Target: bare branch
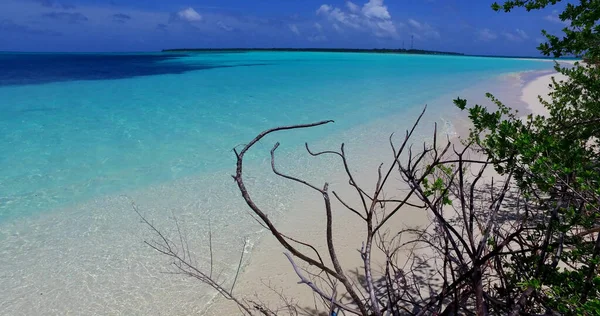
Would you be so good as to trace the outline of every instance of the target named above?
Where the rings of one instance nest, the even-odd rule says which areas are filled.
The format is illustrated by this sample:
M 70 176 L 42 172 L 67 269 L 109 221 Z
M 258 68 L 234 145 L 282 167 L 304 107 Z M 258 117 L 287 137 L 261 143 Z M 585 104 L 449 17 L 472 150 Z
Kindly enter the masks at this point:
M 300 284 L 305 284 L 311 288 L 314 292 L 318 294 L 324 299 L 330 302 L 336 306 L 344 310 L 357 315 L 364 315 L 361 311 L 354 309 L 343 304 L 335 300 L 333 296 L 328 295 L 319 288 L 311 281 L 304 276 L 294 261 L 290 254 L 284 252 L 284 254 L 288 259 L 292 266 L 294 270 L 300 279 Z

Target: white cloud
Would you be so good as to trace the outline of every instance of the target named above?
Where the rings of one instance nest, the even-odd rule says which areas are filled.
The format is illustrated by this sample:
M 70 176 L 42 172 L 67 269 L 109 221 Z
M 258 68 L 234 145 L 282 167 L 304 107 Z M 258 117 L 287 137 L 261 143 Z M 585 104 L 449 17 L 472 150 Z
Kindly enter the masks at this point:
M 361 12 L 360 11 L 360 6 L 359 6 L 354 3 L 350 1 L 348 1 L 347 0 L 346 5 L 350 11 L 350 12 L 355 13 Z
M 291 32 L 292 31 L 294 34 L 299 35 L 300 35 L 300 32 L 297 26 L 298 25 L 292 24 L 288 25 L 288 26 Z
M 322 33 L 323 31 L 323 27 L 320 23 L 316 22 L 314 23 L 314 27 L 317 31 L 316 34 L 307 37 L 307 40 L 311 42 L 322 42 L 327 40 L 327 37 Z
M 176 21 L 195 22 L 202 21 L 202 16 L 196 11 L 193 8 L 189 7 L 187 8 L 182 10 L 172 14 L 171 13 L 170 22 Z
M 517 35 L 521 36 L 520 37 L 524 39 L 528 39 L 529 37 L 526 33 L 526 32 L 522 30 L 517 28 L 516 31 Z
M 328 14 L 332 9 L 332 7 L 326 4 L 322 4 L 316 11 L 316 14 L 319 15 L 324 14 Z
M 359 29 L 361 27 L 360 25 L 359 16 L 354 14 L 348 14 L 338 8 L 335 8 L 329 12 L 329 18 L 334 20 L 342 24 L 343 25 L 349 26 L 353 28 Z
M 413 19 L 408 19 L 410 20 L 407 20 L 408 25 L 410 26 L 413 32 L 412 36 L 413 35 L 418 38 L 422 38 L 439 39 L 440 35 L 438 31 L 432 26 L 427 23 L 425 23 L 419 22 Z
M 415 20 L 411 19 L 408 20 L 409 25 L 410 25 L 416 28 L 421 28 L 421 24 Z
M 502 34 L 507 40 L 512 41 L 520 41 L 521 39 L 521 38 L 511 33 L 507 32 L 503 32 Z
M 545 15 L 545 20 L 552 22 L 558 23 L 562 23 L 562 22 L 558 16 L 552 15 L 547 15 L 546 17 Z
M 516 29 L 515 32 L 516 33 L 507 32 L 503 32 L 502 34 L 507 40 L 511 41 L 518 42 L 528 39 L 529 37 L 524 31 L 520 29 Z
M 377 27 L 374 31 L 376 36 L 381 37 L 386 37 L 391 34 L 396 35 L 397 31 L 395 24 L 390 20 L 386 20 L 382 21 L 376 22 Z
M 313 36 L 309 36 L 307 39 L 308 41 L 313 42 L 322 42 L 327 41 L 327 37 L 324 35 L 315 35 Z
M 378 37 L 397 37 L 397 29 L 387 8 L 384 4 L 384 0 L 370 0 L 362 6 L 362 8 L 350 1 L 346 2 L 347 10 L 335 7 L 325 4 L 321 5 L 316 11 L 317 15 L 325 17 L 332 23 L 332 27 L 341 33 L 344 27 L 362 31 L 369 31 Z
M 555 23 L 562 24 L 566 26 L 569 26 L 571 22 L 567 21 L 563 21 L 559 18 L 557 10 L 553 10 L 552 13 L 552 14 L 545 16 L 545 20 Z
M 391 16 L 386 6 L 383 4 L 384 0 L 370 0 L 363 6 L 362 11 L 365 16 L 369 18 L 376 18 L 380 19 L 385 20 L 391 19 Z
M 227 24 L 221 21 L 218 21 L 217 24 L 217 26 L 221 29 L 229 32 L 234 30 L 234 28 Z
M 483 41 L 489 41 L 497 39 L 497 35 L 489 29 L 487 28 L 483 28 L 485 29 L 478 30 L 477 34 L 479 39 Z

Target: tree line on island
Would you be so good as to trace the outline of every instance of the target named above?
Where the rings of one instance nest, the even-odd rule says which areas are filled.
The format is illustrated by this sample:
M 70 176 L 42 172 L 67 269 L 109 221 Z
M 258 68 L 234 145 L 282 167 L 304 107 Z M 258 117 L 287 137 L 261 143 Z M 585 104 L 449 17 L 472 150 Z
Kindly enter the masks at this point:
M 247 315 L 474 315 L 600 315 L 600 69 L 596 66 L 600 61 L 600 0 L 568 2 L 559 16 L 567 25 L 559 36 L 543 31 L 547 41 L 538 47 L 543 54 L 557 58 L 565 55 L 582 57 L 587 61 L 568 68 L 555 64 L 556 70 L 568 78 L 563 81 L 552 80 L 550 99 L 543 102 L 549 116 L 530 115 L 525 118 L 488 93 L 496 107 L 488 108 L 457 98 L 454 105 L 468 113 L 472 125 L 469 137 L 459 142 L 438 139 L 436 128 L 432 130 L 433 141 L 413 147 L 410 140 L 425 110 L 405 135 L 388 138 L 393 158 L 375 171 L 376 184 L 365 184 L 354 175 L 343 144 L 339 149 L 317 152 L 307 144 L 306 152 L 315 158 L 330 155 L 338 158 L 356 202 L 329 189 L 328 183 L 315 184 L 283 172 L 276 159 L 278 142 L 271 149 L 271 169 L 277 175 L 290 181 L 290 185 L 307 186 L 322 200 L 327 230 L 322 245 L 314 245 L 292 238 L 268 218 L 269 211 L 258 206 L 245 186 L 244 163 L 248 152 L 267 135 L 330 124 L 325 121 L 310 124 L 278 127 L 262 132 L 241 148 L 234 150 L 237 161 L 234 181 L 253 216 L 281 245 L 290 263 L 290 273 L 296 273 L 301 284 L 311 289 L 318 303 L 311 309 L 281 295 L 280 306 L 267 306 L 254 296 L 240 296 L 233 291 L 236 280 L 222 280 L 212 274 L 212 266 L 195 266 L 192 253 L 182 236 L 169 237 L 140 214 L 157 238 L 146 243 L 172 259 L 174 272 L 195 278 L 211 287 Z M 339 260 L 333 229 L 334 208 L 341 208 L 364 223 L 364 242 L 356 247 L 361 267 L 349 267 Z M 530 11 L 551 7 L 560 0 L 514 0 L 492 5 L 492 10 L 508 12 L 519 9 Z M 390 224 L 407 209 L 425 211 L 432 220 L 424 227 L 401 228 Z M 494 181 L 485 181 L 484 173 L 494 173 Z M 384 259 L 375 266 L 375 253 Z M 348 272 L 359 268 L 359 277 Z
M 210 53 L 219 52 L 229 52 L 233 53 L 238 52 L 242 53 L 243 52 L 261 51 L 270 52 L 327 52 L 350 53 L 369 53 L 392 54 L 415 54 L 438 55 L 456 55 L 460 56 L 465 54 L 460 53 L 415 49 L 387 49 L 383 48 L 375 49 L 359 49 L 337 48 L 257 48 L 183 48 L 178 49 L 165 49 L 161 52 L 175 52 L 179 53 L 186 52 L 192 53 L 194 52 L 199 53 L 206 52 Z

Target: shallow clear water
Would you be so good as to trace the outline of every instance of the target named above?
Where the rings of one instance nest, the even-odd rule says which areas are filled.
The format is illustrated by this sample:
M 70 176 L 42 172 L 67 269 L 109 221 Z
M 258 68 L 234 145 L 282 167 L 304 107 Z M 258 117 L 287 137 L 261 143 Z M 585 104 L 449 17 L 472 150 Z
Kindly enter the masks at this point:
M 390 131 L 403 132 L 427 101 L 429 121 L 451 120 L 454 109 L 449 99 L 473 87 L 486 92 L 486 82 L 502 93 L 519 93 L 519 85 L 500 88 L 494 78 L 504 74 L 532 70 L 550 70 L 552 63 L 512 59 L 438 56 L 319 53 L 251 53 L 58 55 L 54 54 L 0 54 L 0 273 L 0 315 L 70 314 L 175 315 L 198 312 L 210 298 L 206 289 L 191 280 L 164 275 L 165 260 L 140 243 L 149 237 L 130 207 L 132 199 L 148 217 L 172 233 L 172 215 L 178 217 L 199 258 L 205 258 L 208 219 L 216 231 L 213 237 L 217 248 L 225 250 L 215 254 L 226 276 L 232 275 L 242 238 L 250 238 L 249 250 L 258 239 L 260 228 L 250 219 L 230 177 L 235 162 L 231 149 L 267 127 L 332 119 L 337 123 L 326 127 L 275 136 L 282 142 L 281 157 L 285 170 L 299 176 L 320 179 L 331 166 L 327 160 L 320 163 L 297 152 L 304 140 L 326 147 L 345 141 L 356 154 L 353 162 L 360 167 L 378 160 L 377 151 L 352 149 L 386 146 Z M 260 204 L 273 211 L 274 218 L 294 210 L 306 197 L 303 191 L 272 176 L 264 167 L 273 136 L 249 155 L 248 184 Z
M 328 119 L 337 120 L 336 129 L 342 129 L 423 103 L 429 98 L 463 88 L 502 72 L 550 68 L 548 63 L 505 59 L 424 56 L 318 53 L 256 53 L 178 55 L 158 54 L 97 55 L 9 54 L 0 55 L 0 157 L 0 219 L 45 211 L 105 194 L 232 166 L 231 148 L 262 129 L 277 125 Z

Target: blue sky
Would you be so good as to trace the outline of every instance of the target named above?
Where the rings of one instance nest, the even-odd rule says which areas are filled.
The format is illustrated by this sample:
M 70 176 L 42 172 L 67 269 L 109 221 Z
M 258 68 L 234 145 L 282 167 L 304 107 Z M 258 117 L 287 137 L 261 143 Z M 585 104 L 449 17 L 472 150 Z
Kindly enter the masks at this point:
M 489 0 L 218 0 L 0 0 L 0 51 L 154 51 L 166 48 L 197 47 L 300 47 L 337 48 L 397 48 L 410 46 L 410 38 L 414 35 L 414 48 L 453 51 L 474 54 L 519 55 L 537 56 L 538 52 L 535 48 L 542 39 L 541 28 L 557 33 L 565 26 L 557 17 L 556 8 L 533 12 L 517 10 L 508 14 L 492 12 Z

